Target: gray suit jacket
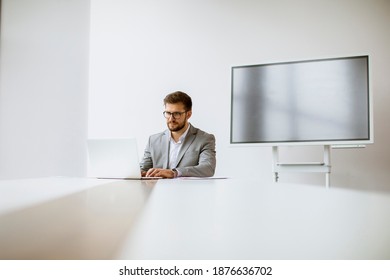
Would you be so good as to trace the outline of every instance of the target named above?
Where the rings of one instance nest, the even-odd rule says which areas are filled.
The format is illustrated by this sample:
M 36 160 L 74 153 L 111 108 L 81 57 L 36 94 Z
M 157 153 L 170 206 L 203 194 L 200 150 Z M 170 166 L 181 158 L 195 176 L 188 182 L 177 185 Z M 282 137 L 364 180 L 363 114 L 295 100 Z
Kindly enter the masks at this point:
M 191 125 L 180 150 L 178 156 L 176 169 L 181 173 L 181 176 L 192 177 L 209 177 L 214 175 L 216 163 L 215 140 L 214 136 L 194 127 Z M 151 168 L 168 168 L 170 132 L 168 129 L 163 132 L 150 136 L 144 152 L 144 157 L 140 164 L 141 170 L 146 171 Z

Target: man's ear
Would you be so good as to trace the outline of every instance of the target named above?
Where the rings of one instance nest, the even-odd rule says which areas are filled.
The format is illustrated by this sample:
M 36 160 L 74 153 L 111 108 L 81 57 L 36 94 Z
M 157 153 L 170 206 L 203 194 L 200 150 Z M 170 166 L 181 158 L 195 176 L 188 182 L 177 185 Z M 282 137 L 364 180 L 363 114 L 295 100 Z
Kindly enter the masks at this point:
M 187 112 L 187 118 L 189 119 L 192 115 L 192 110 L 191 110 Z

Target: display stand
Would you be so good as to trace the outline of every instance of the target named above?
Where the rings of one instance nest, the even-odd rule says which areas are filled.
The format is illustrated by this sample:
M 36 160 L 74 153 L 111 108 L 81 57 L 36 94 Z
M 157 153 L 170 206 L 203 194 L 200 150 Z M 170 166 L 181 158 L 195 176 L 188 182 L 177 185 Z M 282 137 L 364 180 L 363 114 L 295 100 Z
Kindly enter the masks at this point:
M 278 182 L 279 178 L 279 172 L 310 172 L 325 173 L 326 179 L 326 187 L 329 188 L 330 184 L 330 174 L 331 170 L 330 159 L 330 153 L 331 145 L 324 145 L 324 151 L 323 162 L 319 162 L 297 163 L 283 163 L 279 162 L 279 153 L 278 146 L 272 146 L 273 160 L 273 169 L 275 177 L 275 182 Z

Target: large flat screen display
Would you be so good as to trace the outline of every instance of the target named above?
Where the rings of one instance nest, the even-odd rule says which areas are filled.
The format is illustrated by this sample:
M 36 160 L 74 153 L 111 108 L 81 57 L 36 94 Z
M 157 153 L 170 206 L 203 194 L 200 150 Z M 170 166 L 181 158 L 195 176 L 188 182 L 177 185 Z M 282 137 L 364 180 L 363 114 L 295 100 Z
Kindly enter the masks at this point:
M 349 57 L 254 65 L 232 67 L 231 78 L 231 143 L 259 143 L 272 145 L 293 144 L 342 144 L 371 143 L 369 80 L 369 65 L 368 56 Z

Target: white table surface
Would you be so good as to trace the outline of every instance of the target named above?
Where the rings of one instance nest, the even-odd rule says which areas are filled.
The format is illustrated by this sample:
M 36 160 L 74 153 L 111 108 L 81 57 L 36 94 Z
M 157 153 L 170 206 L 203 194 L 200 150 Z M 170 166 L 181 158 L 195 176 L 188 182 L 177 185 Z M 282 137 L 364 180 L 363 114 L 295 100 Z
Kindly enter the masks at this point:
M 57 198 L 83 191 L 95 186 L 115 181 L 113 180 L 103 180 L 88 178 L 51 177 L 46 178 L 21 179 L 13 180 L 0 180 L 0 214 L 17 210 L 23 208 L 39 204 Z
M 255 180 L 233 180 L 195 181 L 165 181 L 157 185 L 125 246 L 118 258 L 131 259 L 390 259 L 390 195 L 385 193 L 375 193 L 336 189 L 328 189 L 318 186 L 279 184 L 263 184 Z
M 388 193 L 366 192 L 306 185 L 263 183 L 257 180 L 241 179 L 187 180 L 180 179 L 152 181 L 111 181 L 80 178 L 44 178 L 38 179 L 0 181 L 0 259 L 390 259 L 390 197 Z

